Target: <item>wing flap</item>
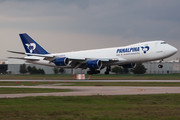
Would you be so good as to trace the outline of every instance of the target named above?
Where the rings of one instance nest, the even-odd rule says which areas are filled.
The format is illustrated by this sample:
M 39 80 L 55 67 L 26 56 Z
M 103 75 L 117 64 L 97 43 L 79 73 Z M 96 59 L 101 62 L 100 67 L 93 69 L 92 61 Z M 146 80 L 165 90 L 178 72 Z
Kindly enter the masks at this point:
M 49 54 L 36 54 L 26 53 L 26 55 L 34 56 L 43 57 L 44 57 L 44 61 L 45 60 L 53 61 L 55 58 L 61 57 L 63 56 L 57 56 Z M 75 57 L 66 57 L 70 60 L 74 60 L 81 61 L 85 61 L 86 59 L 87 58 Z
M 28 53 L 24 53 L 27 55 L 32 56 L 45 57 L 51 58 L 56 57 L 50 54 L 36 54 Z
M 126 61 L 126 59 L 122 58 L 95 58 L 101 60 L 103 62 L 113 62 Z
M 69 57 L 68 56 L 69 60 L 74 60 L 81 61 L 85 61 L 86 59 L 86 58 L 74 57 Z

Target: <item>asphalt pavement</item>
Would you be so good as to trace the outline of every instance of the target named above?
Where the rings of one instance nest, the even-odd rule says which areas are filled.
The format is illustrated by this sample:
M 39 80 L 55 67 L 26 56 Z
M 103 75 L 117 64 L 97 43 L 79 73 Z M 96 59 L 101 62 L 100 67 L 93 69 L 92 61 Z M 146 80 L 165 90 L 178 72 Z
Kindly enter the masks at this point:
M 142 87 L 126 86 L 0 86 L 1 87 L 21 88 L 46 88 L 63 89 L 70 89 L 74 91 L 70 92 L 65 92 L 47 93 L 30 93 L 12 94 L 0 94 L 0 98 L 14 98 L 32 96 L 83 96 L 100 95 L 134 95 L 151 94 L 165 94 L 176 93 L 180 93 L 180 87 L 148 87 L 140 86 Z

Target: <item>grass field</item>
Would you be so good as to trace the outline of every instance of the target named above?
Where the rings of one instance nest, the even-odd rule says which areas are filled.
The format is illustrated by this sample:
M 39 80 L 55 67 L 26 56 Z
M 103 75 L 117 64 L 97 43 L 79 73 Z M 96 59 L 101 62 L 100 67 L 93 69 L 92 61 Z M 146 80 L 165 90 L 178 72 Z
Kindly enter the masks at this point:
M 102 79 L 107 80 L 105 79 L 116 80 L 170 80 L 168 79 L 175 80 L 180 80 L 180 74 L 146 74 L 142 75 L 126 74 L 118 75 L 112 74 L 114 75 L 108 75 L 99 74 L 95 75 L 91 75 L 90 79 L 92 80 L 95 79 L 101 80 Z M 48 80 L 62 80 L 60 79 L 67 80 L 76 79 L 74 75 L 74 77 L 70 75 L 0 75 L 0 79 L 9 79 L 26 80 L 45 80 L 43 79 Z M 89 75 L 86 75 L 87 80 L 89 77 Z
M 49 89 L 41 88 L 0 88 L 0 94 L 8 94 L 23 93 L 43 93 L 58 92 L 68 92 L 73 90 L 61 89 L 51 89 L 47 88 Z
M 165 94 L 163 95 L 142 95 L 120 96 L 94 96 L 76 97 L 70 96 L 72 97 L 55 97 L 51 96 L 45 97 L 37 97 L 15 98 L 10 99 L 6 98 L 0 99 L 0 119 L 3 120 L 25 120 L 23 119 L 30 120 L 41 120 L 39 119 L 48 120 L 153 120 L 176 120 L 180 119 L 180 94 Z
M 39 82 L 37 81 L 36 83 L 30 82 L 10 82 L 6 81 L 8 82 L 0 82 L 0 86 L 30 86 L 43 85 L 50 85 L 54 83 L 44 82 Z M 61 83 L 59 82 L 53 82 L 57 84 L 57 83 Z

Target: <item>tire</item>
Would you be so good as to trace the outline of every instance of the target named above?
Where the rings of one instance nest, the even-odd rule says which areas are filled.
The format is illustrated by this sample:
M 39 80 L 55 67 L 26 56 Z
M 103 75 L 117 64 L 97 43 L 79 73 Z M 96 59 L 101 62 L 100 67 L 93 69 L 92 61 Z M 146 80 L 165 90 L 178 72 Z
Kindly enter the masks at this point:
M 110 73 L 106 71 L 104 74 L 107 75 Z
M 163 68 L 163 65 L 158 65 L 158 68 Z

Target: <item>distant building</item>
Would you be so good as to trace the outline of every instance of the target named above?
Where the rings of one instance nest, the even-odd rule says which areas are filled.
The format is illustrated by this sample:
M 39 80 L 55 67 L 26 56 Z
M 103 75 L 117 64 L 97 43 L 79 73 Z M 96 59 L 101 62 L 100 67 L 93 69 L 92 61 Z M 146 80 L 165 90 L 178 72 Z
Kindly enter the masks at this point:
M 0 74 L 4 74 L 7 73 L 8 65 L 7 64 L 7 60 L 1 59 L 0 62 Z
M 175 63 L 180 62 L 179 60 L 172 60 L 167 62 L 173 63 L 171 62 L 177 62 Z
M 146 69 L 146 74 L 167 74 L 176 73 L 180 73 L 180 62 L 162 62 L 163 68 L 158 68 L 159 63 L 157 62 L 146 62 L 148 63 L 143 63 L 143 64 L 147 70 Z
M 0 59 L 0 65 L 3 64 L 8 64 L 8 63 L 7 59 Z

